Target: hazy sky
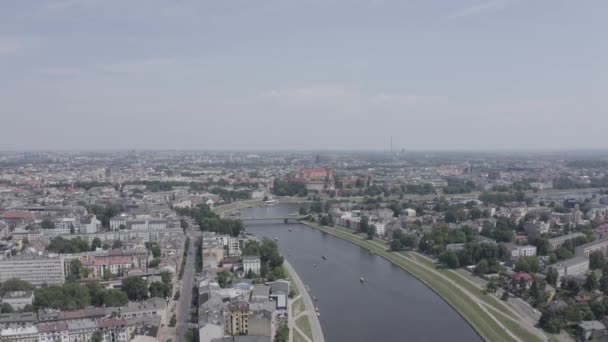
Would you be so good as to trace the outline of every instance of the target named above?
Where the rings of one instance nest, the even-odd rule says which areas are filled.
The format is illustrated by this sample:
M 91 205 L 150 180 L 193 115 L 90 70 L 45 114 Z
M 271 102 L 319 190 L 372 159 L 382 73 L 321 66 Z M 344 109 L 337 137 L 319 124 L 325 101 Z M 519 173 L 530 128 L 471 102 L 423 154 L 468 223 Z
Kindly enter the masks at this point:
M 43 1 L 3 0 L 0 5 L 0 149 L 137 149 L 141 148 L 190 149 L 388 149 L 391 135 L 396 148 L 417 149 L 608 148 L 606 133 L 608 126 L 608 0 L 212 0 L 79 0 Z

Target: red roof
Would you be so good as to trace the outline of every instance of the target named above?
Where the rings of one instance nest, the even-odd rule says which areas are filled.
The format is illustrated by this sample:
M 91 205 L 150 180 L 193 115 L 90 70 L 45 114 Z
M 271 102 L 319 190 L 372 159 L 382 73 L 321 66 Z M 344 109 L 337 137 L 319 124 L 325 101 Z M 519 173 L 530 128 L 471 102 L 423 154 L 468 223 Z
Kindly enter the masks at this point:
M 523 272 L 518 272 L 514 274 L 513 279 L 518 282 L 522 280 L 520 279 L 525 279 L 527 283 L 532 283 L 534 279 L 530 274 Z
M 33 219 L 33 217 L 32 213 L 28 212 L 6 212 L 3 214 L 3 218 L 6 219 Z
M 55 322 L 51 323 L 42 323 L 38 324 L 38 331 L 41 333 L 47 333 L 59 331 L 64 331 L 68 330 L 68 326 L 67 323 L 63 322 Z

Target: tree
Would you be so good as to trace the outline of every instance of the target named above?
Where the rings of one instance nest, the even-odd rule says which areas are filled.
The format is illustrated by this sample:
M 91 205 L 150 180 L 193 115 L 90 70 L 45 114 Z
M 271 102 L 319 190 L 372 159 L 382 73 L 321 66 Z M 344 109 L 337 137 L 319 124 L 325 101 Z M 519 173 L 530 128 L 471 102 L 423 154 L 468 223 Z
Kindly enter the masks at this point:
M 546 277 L 546 279 L 547 283 L 553 286 L 555 286 L 557 285 L 558 277 L 559 276 L 557 271 L 555 268 L 551 267 L 548 270 Z
M 185 231 L 189 226 L 189 224 L 183 217 L 180 221 L 180 227 Z
M 289 340 L 289 330 L 288 326 L 284 323 L 277 329 L 275 336 L 275 341 L 278 342 L 288 342 Z
M 169 327 L 175 327 L 177 322 L 176 317 L 176 316 L 174 313 L 171 318 L 169 323 Z
M 599 283 L 596 276 L 594 272 L 591 272 L 587 277 L 585 282 L 584 287 L 587 291 L 591 291 L 590 292 L 595 290 L 598 289 L 599 285 Z
M 1 284 L 0 289 L 0 296 L 4 296 L 7 292 L 20 291 L 30 291 L 34 290 L 34 286 L 27 282 L 17 278 L 10 278 L 12 279 L 8 279 Z
M 127 304 L 129 299 L 126 293 L 120 290 L 112 289 L 108 289 L 103 292 L 103 304 L 107 307 L 116 307 L 123 306 Z
M 139 277 L 129 277 L 122 280 L 122 289 L 127 295 L 128 299 L 134 301 L 146 299 L 148 296 L 148 288 L 146 282 L 143 278 Z
M 367 234 L 369 230 L 369 220 L 367 216 L 362 216 L 360 222 L 360 231 Z
M 503 290 L 503 293 L 501 297 L 501 300 L 506 301 L 509 299 L 509 292 L 505 290 L 504 292 Z
M 80 279 L 81 277 L 81 272 L 82 264 L 80 260 L 78 259 L 74 259 L 70 261 L 69 271 L 70 273 L 69 275 L 71 279 Z
M 226 270 L 223 270 L 217 273 L 218 280 L 218 283 L 221 288 L 226 288 L 228 285 L 230 281 L 231 277 L 230 273 Z
M 14 311 L 13 307 L 10 304 L 6 303 L 2 303 L 0 307 L 0 311 L 3 313 L 13 313 Z
M 446 251 L 440 255 L 439 260 L 450 268 L 457 268 L 460 266 L 459 261 L 459 259 L 455 252 L 451 251 Z
M 602 275 L 599 280 L 599 290 L 603 292 L 604 294 L 608 294 L 608 266 L 605 266 L 602 271 Z
M 498 284 L 494 278 L 487 282 L 486 287 L 486 291 L 489 292 L 494 293 L 496 292 L 498 288 Z
M 154 259 L 155 258 L 160 258 L 161 254 L 161 250 L 159 246 L 158 245 L 154 245 L 151 249 L 151 251 Z
M 399 251 L 403 249 L 403 246 L 400 240 L 395 238 L 391 241 L 390 245 L 390 249 L 393 251 Z
M 376 226 L 372 224 L 368 227 L 367 236 L 368 239 L 371 240 L 375 237 L 376 233 Z
M 114 240 L 113 244 L 112 245 L 112 249 L 121 249 L 123 246 L 123 244 L 121 240 Z
M 303 216 L 306 215 L 307 215 L 307 211 L 304 207 L 300 207 L 299 211 L 299 215 Z
M 589 256 L 589 265 L 590 269 L 594 270 L 599 269 L 603 269 L 606 264 L 603 252 L 599 251 L 594 251 L 596 252 L 592 252 Z
M 164 298 L 169 296 L 170 288 L 165 284 L 161 282 L 152 282 L 149 287 L 150 297 L 159 297 Z
M 55 227 L 55 223 L 48 219 L 45 219 L 41 222 L 40 227 L 43 229 L 54 229 Z
M 97 330 L 92 334 L 91 338 L 91 342 L 102 342 L 103 340 L 103 336 L 101 331 Z
M 530 257 L 523 257 L 518 259 L 515 265 L 515 272 L 537 273 L 539 270 L 539 262 L 537 257 L 533 256 L 528 256 Z
M 96 237 L 95 237 L 91 243 L 91 251 L 95 251 L 97 248 L 101 248 L 102 246 L 102 242 L 100 238 Z

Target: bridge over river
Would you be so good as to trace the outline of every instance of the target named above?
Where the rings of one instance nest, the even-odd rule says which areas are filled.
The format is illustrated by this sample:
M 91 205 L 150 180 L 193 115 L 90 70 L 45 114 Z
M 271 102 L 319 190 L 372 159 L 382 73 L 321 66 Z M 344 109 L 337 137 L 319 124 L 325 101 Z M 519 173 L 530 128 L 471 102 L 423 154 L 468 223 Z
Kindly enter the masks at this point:
M 263 221 L 278 220 L 282 220 L 286 223 L 290 220 L 294 221 L 298 221 L 303 219 L 307 217 L 305 216 L 296 216 L 290 215 L 292 216 L 282 216 L 262 217 L 240 217 L 238 218 L 242 221 Z

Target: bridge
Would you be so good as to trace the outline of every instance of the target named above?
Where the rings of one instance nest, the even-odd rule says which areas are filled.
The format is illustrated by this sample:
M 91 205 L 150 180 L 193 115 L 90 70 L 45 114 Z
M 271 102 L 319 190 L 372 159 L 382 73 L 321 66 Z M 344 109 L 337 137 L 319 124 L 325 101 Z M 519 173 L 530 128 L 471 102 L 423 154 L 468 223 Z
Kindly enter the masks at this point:
M 289 220 L 292 220 L 297 221 L 306 218 L 306 216 L 277 216 L 275 217 L 254 217 L 242 218 L 244 217 L 238 218 L 242 221 L 256 221 L 275 220 L 284 220 L 286 224 Z

